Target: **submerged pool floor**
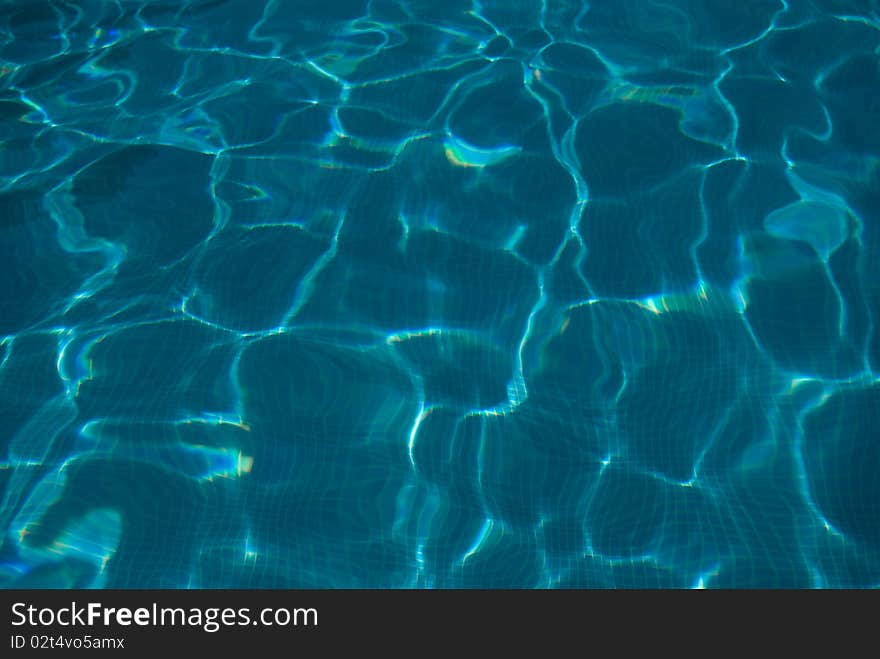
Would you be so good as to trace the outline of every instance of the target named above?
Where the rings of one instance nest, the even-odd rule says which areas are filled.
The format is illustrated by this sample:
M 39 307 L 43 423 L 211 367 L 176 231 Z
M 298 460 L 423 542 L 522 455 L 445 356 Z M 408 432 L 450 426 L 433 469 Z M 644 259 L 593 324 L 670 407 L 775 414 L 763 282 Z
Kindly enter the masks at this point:
M 876 0 L 428 1 L 424 0 L 3 2 L 0 9 L 0 587 L 867 587 L 880 585 L 880 9 Z

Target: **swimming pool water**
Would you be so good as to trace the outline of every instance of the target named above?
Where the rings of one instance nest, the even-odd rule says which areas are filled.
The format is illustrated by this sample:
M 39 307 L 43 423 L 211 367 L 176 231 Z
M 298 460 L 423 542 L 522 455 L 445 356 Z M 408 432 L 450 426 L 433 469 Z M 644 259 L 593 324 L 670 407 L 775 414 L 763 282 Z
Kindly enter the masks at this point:
M 516 0 L 231 0 L 5 1 L 0 4 L 0 581 L 4 587 L 867 587 L 880 585 L 880 8 L 876 0 Z

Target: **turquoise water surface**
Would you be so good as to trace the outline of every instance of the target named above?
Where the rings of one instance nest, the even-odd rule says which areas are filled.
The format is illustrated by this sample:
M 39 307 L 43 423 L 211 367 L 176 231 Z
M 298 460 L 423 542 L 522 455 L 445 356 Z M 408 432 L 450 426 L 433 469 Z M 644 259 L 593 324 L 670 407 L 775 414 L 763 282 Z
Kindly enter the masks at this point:
M 880 9 L 878 0 L 321 0 L 0 0 L 0 587 L 216 588 L 221 587 L 867 587 L 880 585 Z

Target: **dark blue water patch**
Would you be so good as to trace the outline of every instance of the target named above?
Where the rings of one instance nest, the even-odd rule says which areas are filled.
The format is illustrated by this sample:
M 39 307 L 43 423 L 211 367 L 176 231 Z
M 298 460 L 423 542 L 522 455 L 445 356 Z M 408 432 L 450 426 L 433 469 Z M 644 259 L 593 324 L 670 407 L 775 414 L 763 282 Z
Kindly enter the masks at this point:
M 478 59 L 467 59 L 459 63 L 455 63 L 448 67 L 404 70 L 393 75 L 383 84 L 364 84 L 350 91 L 351 104 L 372 107 L 382 110 L 397 120 L 431 125 L 437 113 L 444 103 L 450 90 L 458 80 L 487 68 L 487 64 Z
M 94 460 L 72 465 L 62 501 L 47 512 L 46 519 L 50 529 L 59 529 L 91 508 L 103 506 L 109 500 L 114 500 L 114 506 L 128 522 L 123 528 L 117 561 L 107 577 L 129 588 L 143 587 L 147 584 L 167 585 L 165 580 L 186 580 L 188 556 L 198 545 L 197 534 L 185 535 L 185 529 L 198 529 L 200 525 L 201 502 L 207 493 L 196 483 L 174 476 L 154 465 L 112 460 Z M 185 537 L 173 543 L 156 543 L 152 540 L 158 527 Z M 173 500 L 182 502 L 172 515 L 168 515 L 161 504 Z M 208 487 L 208 491 L 219 505 L 222 501 Z M 156 483 L 162 483 L 160 495 L 156 488 Z M 151 565 L 146 570 L 137 566 Z M 218 507 L 215 513 L 219 515 L 222 508 Z M 121 500 L 119 492 L 126 492 Z
M 406 223 L 416 226 L 427 221 L 446 232 L 478 245 L 484 245 L 495 250 L 502 248 L 536 264 L 544 264 L 551 260 L 570 226 L 571 207 L 576 201 L 575 183 L 563 165 L 554 158 L 545 142 L 541 150 L 518 154 L 499 161 L 490 168 L 461 167 L 449 162 L 451 147 L 446 152 L 438 145 L 425 145 L 408 150 L 400 164 L 400 173 L 394 180 L 395 189 L 406 188 L 406 181 L 420 180 L 419 188 L 406 190 L 404 204 L 399 210 Z M 419 218 L 412 210 L 424 206 L 432 209 L 431 216 Z M 427 162 L 432 166 L 431 175 L 425 176 L 423 165 Z M 367 198 L 375 193 L 368 190 L 361 197 Z M 450 188 L 458 190 L 455 196 L 449 194 Z M 392 217 L 399 228 L 401 220 Z
M 695 265 L 689 253 L 704 231 L 704 219 L 699 198 L 699 172 L 691 172 L 662 189 L 631 197 L 624 203 L 617 201 L 597 201 L 589 205 L 581 218 L 580 231 L 589 245 L 594 245 L 582 266 L 583 275 L 590 281 L 595 281 L 594 290 L 603 295 L 637 298 L 659 290 L 682 290 L 696 280 Z
M 756 230 L 763 230 L 764 219 L 776 210 L 796 201 L 798 197 L 785 176 L 782 167 L 750 162 L 745 160 L 732 160 L 721 163 L 706 170 L 701 196 L 706 224 L 706 234 L 696 247 L 697 258 L 703 277 L 707 280 L 716 284 L 729 286 L 742 275 L 741 255 L 742 247 L 742 236 Z
M 477 522 L 473 532 L 485 521 L 480 513 L 479 494 L 468 474 L 476 469 L 479 452 L 479 439 L 482 432 L 482 422 L 464 420 L 453 406 L 438 405 L 430 408 L 424 415 L 407 455 L 427 484 L 451 488 L 457 492 L 459 497 L 467 500 Z
M 17 195 L 3 195 L 0 199 L 0 211 L 5 211 L 0 226 L 0 247 L 6 257 L 0 265 L 0 286 L 15 293 L 0 298 L 0 333 L 11 335 L 37 327 L 46 320 L 55 317 L 63 311 L 66 299 L 78 292 L 81 282 L 100 269 L 100 259 L 91 254 L 66 254 L 56 241 L 56 228 L 43 207 L 41 195 L 34 190 Z
M 853 54 L 858 54 L 873 43 L 874 35 L 870 25 L 854 21 L 841 24 L 839 20 L 829 17 L 823 17 L 804 25 L 798 30 L 780 30 L 768 35 L 766 49 L 776 71 L 786 79 L 794 79 L 800 82 L 817 81 L 824 87 L 828 75 L 842 65 L 846 64 Z
M 192 283 L 194 293 L 186 306 L 195 316 L 220 325 L 242 331 L 268 330 L 282 326 L 291 301 L 305 284 L 303 279 L 329 246 L 322 237 L 312 235 L 296 226 L 277 225 L 247 229 L 231 228 L 213 237 L 196 265 Z M 283 283 L 283 289 L 275 288 L 279 283 Z
M 556 332 L 550 336 L 532 361 L 527 371 L 528 383 L 532 398 L 543 411 L 563 417 L 563 412 L 570 414 L 587 414 L 591 412 L 602 419 L 608 402 L 615 397 L 623 384 L 625 358 L 620 358 L 608 351 L 608 326 L 604 321 L 602 310 L 589 306 L 574 308 L 556 321 Z M 584 430 L 592 429 L 585 425 Z
M 880 107 L 880 95 L 877 91 L 880 73 L 877 69 L 876 59 L 857 53 L 831 69 L 821 85 L 827 96 L 827 102 L 832 123 L 835 127 L 834 132 L 835 141 L 848 151 L 859 153 L 876 153 L 880 143 L 873 131 L 863 132 L 860 112 L 875 113 Z
M 59 54 L 63 49 L 59 40 L 53 38 L 58 26 L 58 21 L 64 16 L 61 12 L 48 3 L 37 3 L 26 6 L 20 6 L 9 12 L 4 12 L 4 28 L 14 37 L 4 44 L 1 55 L 4 59 L 19 62 L 37 61 Z
M 285 118 L 289 117 L 296 122 L 308 123 L 310 115 L 322 116 L 313 111 L 313 104 L 308 102 L 306 90 L 295 95 L 295 90 L 268 83 L 257 83 L 238 88 L 232 87 L 227 95 L 205 104 L 205 110 L 218 121 L 225 140 L 232 145 L 247 145 L 266 142 L 285 128 Z M 244 122 L 237 112 L 244 105 L 254 108 Z M 297 95 L 307 98 L 298 99 Z M 326 128 L 326 122 L 321 125 Z
M 413 132 L 415 127 L 393 119 L 384 113 L 369 108 L 351 107 L 344 107 L 339 109 L 338 115 L 340 123 L 345 133 L 361 139 L 395 143 L 405 138 Z
M 702 527 L 718 523 L 718 518 L 713 519 L 711 500 L 699 491 L 660 481 L 655 478 L 611 466 L 605 472 L 592 500 L 587 518 L 589 529 L 595 529 L 590 540 L 592 551 L 624 561 L 670 558 L 670 553 L 679 563 L 699 565 L 706 559 L 700 552 L 718 553 L 712 549 L 712 541 L 704 540 L 695 547 L 690 538 L 696 538 Z
M 870 306 L 866 298 L 866 287 L 859 271 L 859 263 L 861 258 L 859 241 L 853 237 L 843 243 L 831 256 L 828 263 L 830 276 L 840 292 L 842 308 L 848 341 L 853 345 L 856 352 L 860 353 L 863 346 L 867 345 L 871 331 L 871 317 Z
M 588 555 L 577 561 L 565 565 L 554 586 L 564 589 L 586 588 L 609 589 L 630 589 L 644 587 L 638 584 L 650 584 L 649 588 L 684 588 L 688 586 L 672 572 L 657 565 L 649 560 L 610 564 L 595 556 Z
M 523 583 L 541 584 L 541 564 L 536 550 L 537 542 L 531 535 L 515 534 L 507 534 L 496 544 L 487 546 L 484 553 L 467 562 L 461 569 L 453 572 L 454 582 L 463 588 L 480 588 L 484 583 L 493 588 L 511 588 Z
M 462 405 L 466 409 L 482 409 L 496 407 L 507 402 L 507 385 L 513 365 L 509 356 L 484 338 L 477 335 L 450 332 L 447 336 L 442 333 L 412 336 L 396 343 L 396 347 L 421 375 L 426 401 L 430 404 Z
M 880 543 L 880 534 L 876 522 L 880 500 L 880 484 L 877 477 L 880 455 L 877 445 L 871 438 L 877 434 L 878 391 L 874 388 L 841 393 L 833 397 L 807 417 L 804 430 L 804 461 L 812 496 L 818 507 L 830 524 L 846 535 L 875 549 Z
M 576 145 L 578 158 L 591 192 L 596 197 L 625 197 L 635 191 L 650 190 L 662 183 L 683 174 L 685 170 L 714 162 L 721 156 L 720 150 L 705 143 L 694 140 L 682 134 L 678 129 L 678 118 L 674 111 L 661 107 L 639 104 L 619 103 L 595 109 L 579 126 Z
M 476 21 L 454 36 L 439 25 L 406 21 L 402 21 L 393 31 L 373 33 L 381 35 L 387 42 L 383 48 L 375 48 L 358 61 L 350 75 L 352 79 L 365 82 L 370 80 L 387 78 L 391 74 L 396 73 L 401 76 L 421 70 L 430 70 L 438 51 L 443 51 L 458 41 L 472 48 L 480 38 L 489 38 L 491 33 L 487 26 Z
M 360 443 L 365 432 L 382 444 L 398 440 L 408 431 L 407 417 L 412 411 L 411 382 L 405 371 L 381 357 L 390 348 L 378 349 L 373 353 L 279 334 L 257 341 L 245 350 L 238 370 L 238 379 L 245 393 L 244 402 L 259 421 L 258 429 L 286 438 L 295 446 L 302 443 L 340 450 L 349 442 Z
M 64 393 L 64 383 L 59 376 L 56 365 L 58 346 L 58 338 L 48 334 L 38 334 L 19 338 L 13 342 L 5 341 L 2 356 L 3 369 L 0 381 L 2 416 L 4 447 L 8 451 L 12 439 L 18 430 L 32 417 L 45 401 Z
M 732 104 L 745 108 L 738 114 L 737 149 L 742 153 L 761 160 L 766 159 L 770 153 L 779 153 L 786 139 L 786 135 L 795 129 L 816 134 L 823 133 L 827 127 L 826 116 L 822 105 L 816 97 L 813 82 L 786 81 L 770 71 L 763 73 L 738 76 L 731 74 L 726 77 L 719 88 Z M 759 99 L 757 103 L 751 101 Z
M 581 45 L 570 43 L 555 43 L 547 46 L 540 53 L 542 80 L 551 85 L 558 91 L 568 111 L 577 116 L 581 116 L 590 110 L 607 84 L 611 81 L 611 74 L 595 52 Z
M 573 451 L 540 446 L 542 438 L 540 425 L 520 420 L 517 415 L 510 418 L 489 418 L 481 429 L 481 445 L 480 478 L 484 500 L 490 517 L 501 521 L 504 525 L 528 532 L 539 520 L 554 514 L 561 516 L 574 516 L 579 506 L 568 508 L 573 492 L 585 492 L 596 479 L 596 471 L 590 461 L 580 458 Z M 514 477 L 521 486 L 519 490 L 512 490 L 504 483 Z M 554 474 L 554 479 L 548 479 L 549 474 Z
M 77 209 L 82 213 L 84 228 L 89 235 L 121 245 L 125 251 L 127 263 L 148 262 L 152 267 L 169 265 L 185 255 L 207 237 L 213 222 L 214 209 L 208 187 L 211 159 L 206 156 L 175 148 L 150 146 L 131 146 L 102 159 L 79 174 L 74 181 L 73 192 Z
M 518 145 L 527 149 L 531 146 L 529 142 L 547 134 L 542 130 L 538 131 L 538 136 L 530 139 L 529 133 L 534 126 L 543 127 L 541 106 L 522 84 L 522 68 L 513 62 L 502 61 L 492 65 L 477 79 L 467 95 L 462 94 L 462 98 L 452 112 L 449 121 L 449 131 L 476 147 L 491 148 L 507 145 Z
M 228 334 L 189 320 L 136 325 L 76 342 L 71 348 L 71 370 L 80 368 L 77 402 L 86 418 L 129 415 L 139 418 L 172 420 L 205 410 L 230 409 L 232 395 L 227 384 L 229 369 L 233 356 Z M 111 368 L 110 364 L 122 358 L 128 365 L 125 373 Z M 149 346 L 148 350 L 132 351 L 132 346 Z
M 0 104 L 0 116 L 5 120 L 16 120 L 20 119 L 29 113 L 31 108 L 23 103 L 12 100 L 3 100 Z M 4 123 L 4 136 L 14 133 L 15 123 Z
M 757 265 L 754 278 L 750 280 L 744 291 L 749 301 L 746 316 L 758 339 L 772 354 L 777 364 L 794 372 L 820 375 L 826 377 L 848 377 L 861 368 L 857 345 L 853 345 L 845 331 L 847 310 L 841 303 L 841 292 L 813 251 L 803 243 L 783 242 L 757 237 L 746 245 L 747 258 L 754 258 Z M 777 317 L 769 313 L 770 308 L 785 312 Z

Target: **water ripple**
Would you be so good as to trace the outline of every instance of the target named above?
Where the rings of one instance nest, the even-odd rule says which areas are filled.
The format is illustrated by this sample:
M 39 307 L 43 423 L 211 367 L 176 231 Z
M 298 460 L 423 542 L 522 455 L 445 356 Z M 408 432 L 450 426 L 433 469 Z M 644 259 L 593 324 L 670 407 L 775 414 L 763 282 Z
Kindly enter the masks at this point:
M 123 2 L 0 2 L 0 289 L 0 585 L 67 587 L 864 587 L 880 585 L 880 285 L 880 66 L 880 9 L 877 2 L 834 0 L 538 2 L 384 0 Z

